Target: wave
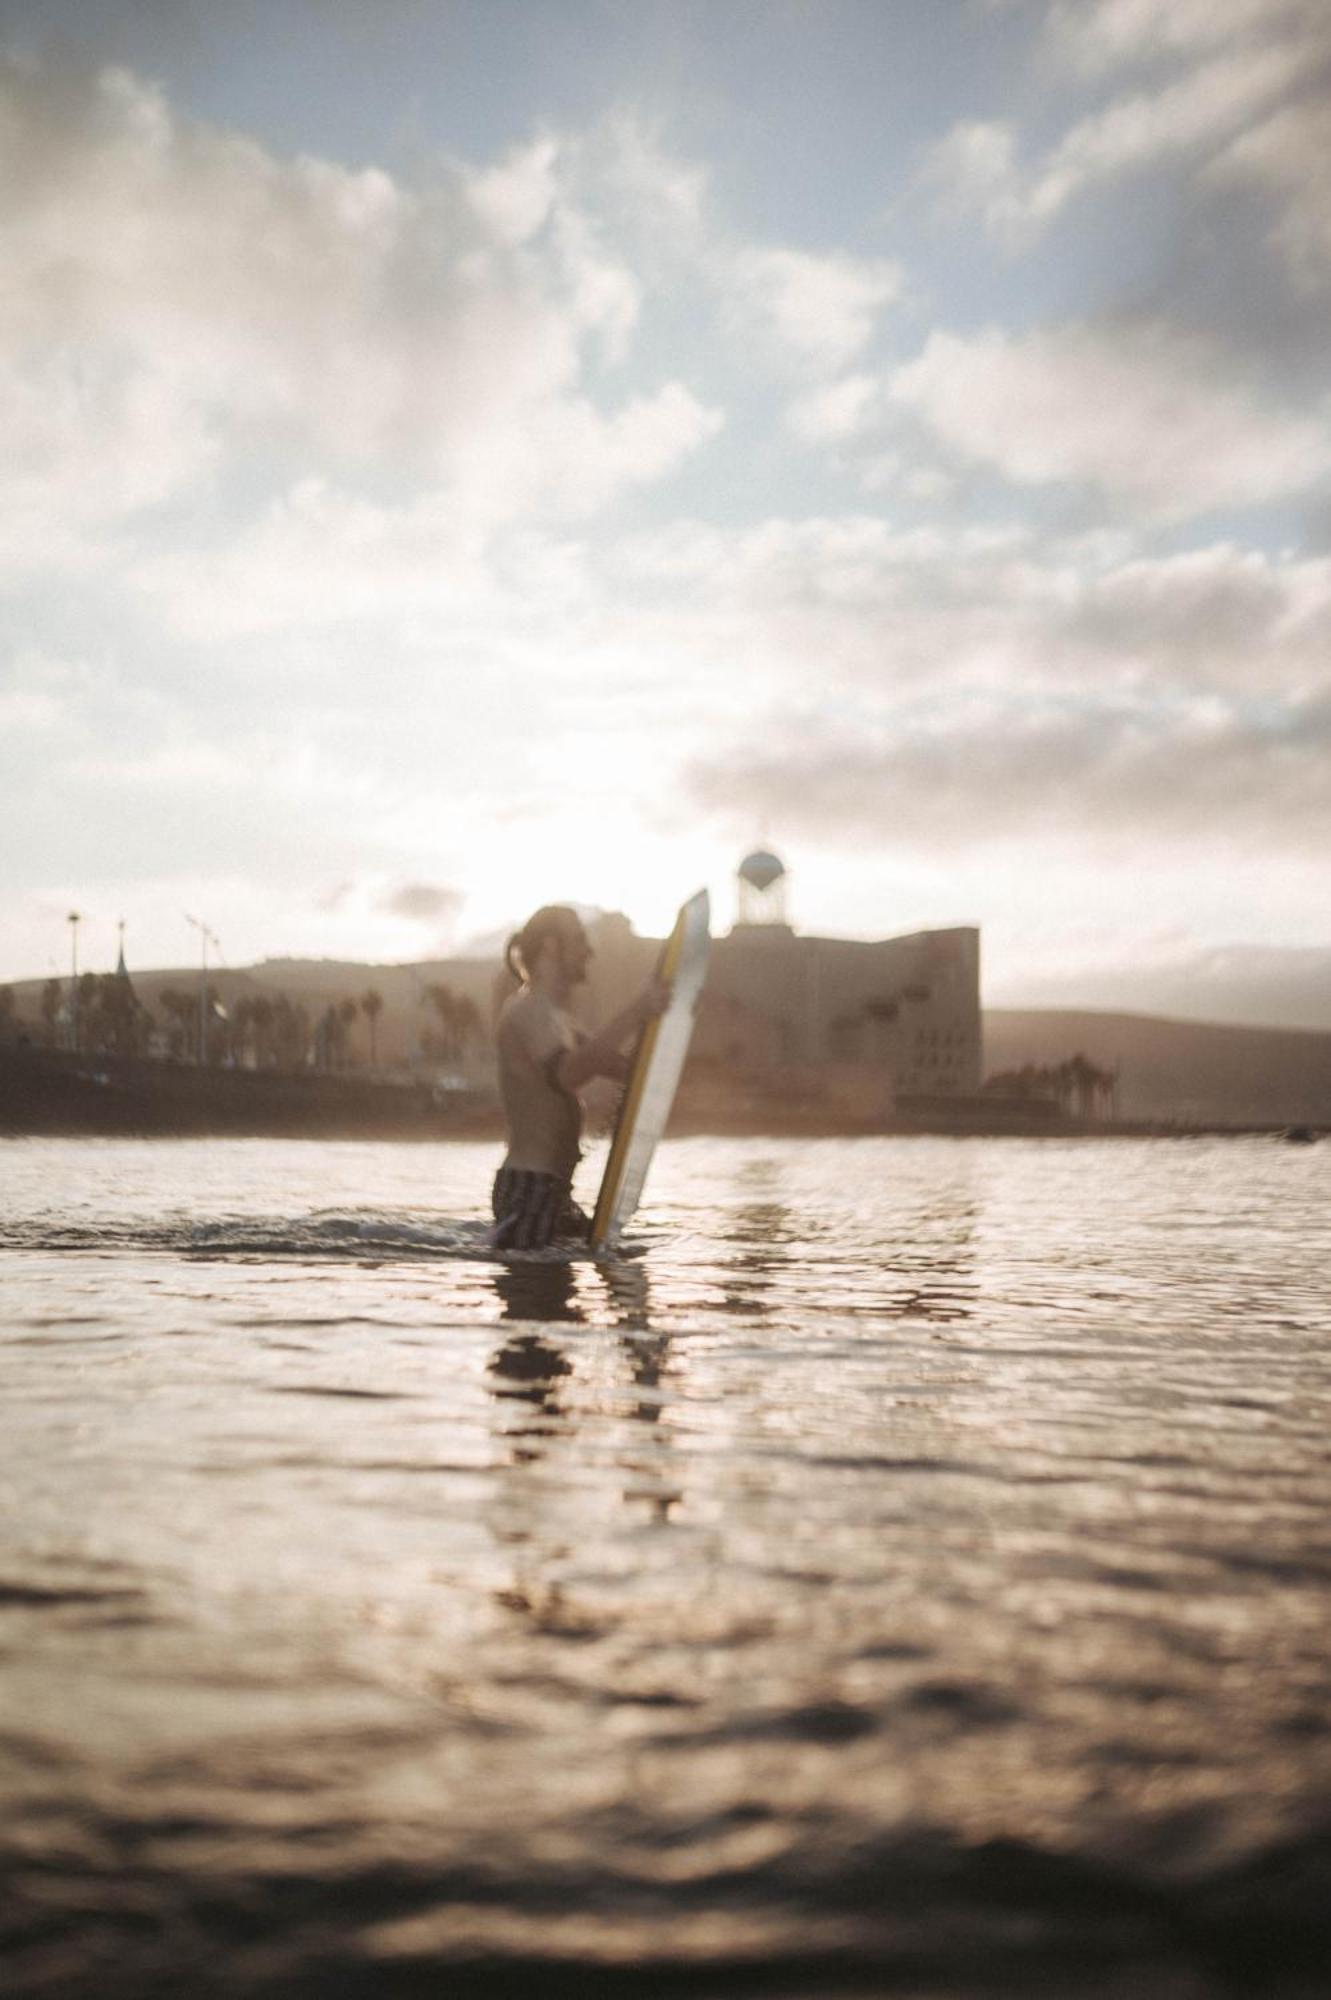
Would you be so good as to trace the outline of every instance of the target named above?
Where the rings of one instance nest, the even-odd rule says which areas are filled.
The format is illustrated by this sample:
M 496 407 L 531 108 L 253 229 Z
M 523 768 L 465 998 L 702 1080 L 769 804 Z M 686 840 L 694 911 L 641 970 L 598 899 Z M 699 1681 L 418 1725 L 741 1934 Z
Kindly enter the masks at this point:
M 953 1829 L 923 1823 L 855 1841 L 851 1826 L 775 1819 L 757 1800 L 742 1800 L 693 1824 L 697 1846 L 732 1858 L 692 1871 L 681 1869 L 673 1829 L 606 1825 L 607 1852 L 512 1868 L 511 1844 L 407 1858 L 363 1844 L 368 1829 L 308 1820 L 287 1827 L 282 1858 L 260 1829 L 204 1810 L 95 1819 L 56 1870 L 27 1864 L 0 1908 L 11 1995 L 143 2000 L 192 1988 L 217 2000 L 359 2000 L 448 1994 L 479 2000 L 537 1991 L 556 2000 L 688 2000 L 688 1996 L 834 1996 L 894 1992 L 931 2000 L 1093 2000 L 1131 1993 L 1143 2000 L 1299 2000 L 1321 1991 L 1331 1940 L 1331 1842 L 1324 1828 L 1181 1880 L 1128 1858 L 1057 1852 L 1015 1836 L 968 1842 Z M 755 1845 L 770 1851 L 763 1861 L 737 1859 Z M 212 1850 L 210 1866 L 191 1864 L 191 1851 Z
M 534 1264 L 606 1261 L 608 1254 L 569 1240 L 539 1250 L 497 1251 L 492 1245 L 492 1225 L 488 1220 L 350 1211 L 320 1211 L 301 1217 L 236 1215 L 201 1219 L 128 1217 L 83 1224 L 43 1214 L 0 1225 L 0 1249 L 48 1252 L 151 1252 L 198 1259 L 237 1260 L 282 1258 L 362 1261 L 439 1260 Z M 646 1238 L 622 1242 L 608 1260 L 636 1257 L 647 1248 Z

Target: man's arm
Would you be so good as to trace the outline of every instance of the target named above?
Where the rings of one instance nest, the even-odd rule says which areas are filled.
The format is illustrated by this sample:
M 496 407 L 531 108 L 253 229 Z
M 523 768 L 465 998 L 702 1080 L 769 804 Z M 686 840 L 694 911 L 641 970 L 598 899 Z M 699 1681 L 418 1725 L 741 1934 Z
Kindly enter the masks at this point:
M 600 1030 L 560 1056 L 555 1069 L 556 1080 L 563 1089 L 573 1093 L 594 1076 L 606 1076 L 622 1081 L 627 1073 L 627 1057 L 622 1053 L 623 1045 L 648 1021 L 659 1016 L 668 1004 L 671 989 L 668 983 L 654 978 L 633 1001 Z

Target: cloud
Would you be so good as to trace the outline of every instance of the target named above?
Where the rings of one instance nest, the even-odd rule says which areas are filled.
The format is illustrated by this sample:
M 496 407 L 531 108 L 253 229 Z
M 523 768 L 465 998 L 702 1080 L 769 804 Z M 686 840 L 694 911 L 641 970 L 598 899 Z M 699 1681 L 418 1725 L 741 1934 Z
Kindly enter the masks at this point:
M 961 121 L 929 151 L 924 179 L 955 210 L 978 213 L 996 235 L 1016 246 L 1027 246 L 1075 201 L 1096 190 L 1179 162 L 1204 176 L 1213 160 L 1292 104 L 1325 101 L 1325 66 L 1331 55 L 1331 16 L 1313 0 L 1182 0 L 1165 7 L 1148 0 L 1105 0 L 1099 3 L 1052 6 L 1045 20 L 1044 49 L 1056 68 L 1070 68 L 1096 84 L 1146 70 L 1150 76 L 1076 117 L 1037 159 L 1022 161 L 1017 127 L 1005 121 Z
M 530 413 L 521 431 L 488 434 L 482 445 L 460 457 L 455 483 L 398 505 L 369 500 L 317 478 L 304 479 L 269 503 L 262 513 L 205 549 L 146 555 L 125 568 L 131 586 L 179 635 L 204 642 L 291 628 L 317 632 L 358 620 L 398 629 L 424 614 L 454 619 L 484 610 L 504 623 L 492 536 L 508 520 L 516 491 L 530 520 L 556 515 L 566 523 L 591 515 L 619 492 L 648 484 L 672 470 L 720 430 L 722 418 L 675 382 L 653 395 L 631 399 L 610 419 L 579 397 Z
M 555 504 L 594 510 L 626 487 L 666 476 L 720 424 L 683 382 L 643 385 L 608 408 L 590 386 L 594 369 L 621 360 L 637 326 L 642 287 L 569 188 L 576 176 L 553 139 L 539 140 L 484 174 L 442 163 L 430 182 L 411 188 L 376 167 L 353 170 L 314 157 L 282 158 L 253 140 L 177 115 L 158 90 L 118 68 L 93 76 L 0 58 L 0 421 L 7 436 L 0 560 L 35 566 L 73 560 L 150 510 L 202 493 L 224 503 L 231 481 L 288 483 L 301 473 L 447 490 L 457 509 L 503 522 Z
M 925 176 L 954 208 L 977 211 L 996 234 L 1019 246 L 1030 243 L 1077 199 L 1093 190 L 1173 161 L 1212 154 L 1267 110 L 1301 73 L 1302 53 L 1296 48 L 1277 46 L 1221 54 L 1160 89 L 1120 97 L 1074 123 L 1040 160 L 1027 167 L 1020 164 L 1016 128 L 1001 121 L 964 123 L 954 128 L 930 153 Z
M 1108 534 L 1043 542 L 1028 528 L 897 530 L 870 515 L 822 520 L 770 520 L 737 532 L 686 523 L 624 541 L 601 565 L 604 589 L 646 618 L 676 683 L 692 664 L 715 680 L 717 705 L 731 688 L 741 716 L 755 700 L 784 705 L 805 691 L 815 661 L 819 699 L 831 705 L 865 696 L 940 702 L 956 689 L 1044 694 L 1160 686 L 1164 693 L 1308 697 L 1331 678 L 1331 560 L 1271 557 L 1224 542 L 1155 558 L 1135 552 L 1130 539 Z M 719 670 L 735 658 L 746 662 L 742 682 L 726 681 Z
M 751 248 L 740 251 L 734 259 L 732 300 L 735 313 L 756 323 L 771 341 L 801 361 L 823 369 L 841 369 L 851 362 L 870 341 L 878 313 L 901 294 L 903 280 L 900 268 L 893 263 L 834 254 L 817 254 L 786 248 Z
M 498 240 L 517 245 L 531 239 L 548 220 L 559 194 L 559 143 L 553 135 L 545 135 L 535 141 L 513 148 L 501 162 L 491 168 L 474 171 L 468 178 L 468 193 L 476 208 Z
M 1177 1018 L 1331 1031 L 1331 948 L 1224 946 L 1199 949 L 1191 938 L 1175 936 L 1160 939 L 1153 948 L 1139 940 L 1104 942 L 1094 958 L 1073 970 L 1062 964 L 1052 972 L 1028 965 L 1013 970 L 1001 985 L 988 991 L 989 1005 L 1021 1007 L 1084 1007 L 1152 1013 Z
M 970 339 L 937 330 L 917 359 L 897 371 L 890 384 L 891 400 L 920 418 L 944 444 L 964 458 L 991 466 L 1016 485 L 1088 485 L 1158 521 L 1179 520 L 1214 510 L 1255 506 L 1307 489 L 1331 471 L 1331 429 L 1325 419 L 1274 406 L 1238 376 L 1224 354 L 1206 340 L 1153 320 L 1119 326 L 1074 324 L 1038 329 L 1022 338 L 992 328 Z
M 1212 163 L 1207 178 L 1215 187 L 1254 185 L 1273 198 L 1277 210 L 1270 237 L 1301 289 L 1324 292 L 1331 283 L 1331 98 L 1330 94 L 1283 107 L 1235 139 Z
M 1224 703 L 1213 698 L 1168 703 L 1155 698 L 1105 700 L 1086 695 L 1061 701 L 972 703 L 923 718 L 878 717 L 851 731 L 829 729 L 814 712 L 769 719 L 759 733 L 765 749 L 741 748 L 694 762 L 689 783 L 701 808 L 736 825 L 775 815 L 790 834 L 821 843 L 878 843 L 918 853 L 956 852 L 992 842 L 1054 836 L 1086 846 L 1105 834 L 1142 848 L 1163 841 L 1195 842 L 1200 828 L 1212 849 L 1259 837 L 1270 851 L 1317 849 L 1331 834 L 1331 697 L 1263 704 Z
M 452 887 L 421 882 L 407 882 L 384 892 L 377 900 L 376 907 L 386 914 L 436 926 L 453 922 L 466 899 L 464 893 Z
M 1063 61 L 1092 73 L 1210 50 L 1257 32 L 1270 34 L 1288 27 L 1316 29 L 1322 0 L 1174 0 L 1166 7 L 1153 0 L 1054 0 L 1046 18 L 1050 50 Z
M 853 374 L 822 386 L 797 399 L 788 412 L 788 420 L 795 433 L 810 443 L 841 443 L 863 433 L 880 405 L 881 390 L 878 378 L 867 374 Z
M 1009 190 L 994 218 L 1019 228 L 1044 226 L 1082 193 L 1132 172 L 1142 172 L 1172 158 L 1192 154 L 1227 138 L 1270 104 L 1299 73 L 1300 52 L 1279 46 L 1221 54 L 1160 91 L 1122 98 L 1074 125 L 1031 175 L 1025 190 Z
M 829 853 L 971 857 L 980 871 L 991 840 L 1094 858 L 1098 841 L 1145 852 L 1153 842 L 1223 851 L 1241 841 L 1268 866 L 1274 854 L 1320 855 L 1331 827 L 1331 560 L 1272 557 L 1225 542 L 1168 555 L 1143 556 L 1110 535 L 1044 543 L 1030 532 L 897 533 L 867 516 L 858 521 L 769 522 L 740 534 L 678 527 L 625 549 L 626 584 L 649 612 L 663 644 L 705 660 L 745 659 L 744 700 L 712 715 L 709 746 L 685 757 L 685 783 L 704 816 L 736 838 L 763 821 Z M 658 605 L 653 584 L 665 579 L 672 596 Z

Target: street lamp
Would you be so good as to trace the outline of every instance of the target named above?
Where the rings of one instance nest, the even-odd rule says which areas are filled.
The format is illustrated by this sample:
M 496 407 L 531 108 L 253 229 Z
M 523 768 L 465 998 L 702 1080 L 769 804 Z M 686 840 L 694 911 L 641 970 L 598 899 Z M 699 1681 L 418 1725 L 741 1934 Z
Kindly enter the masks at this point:
M 200 933 L 201 961 L 199 995 L 198 1059 L 200 1066 L 207 1066 L 207 1035 L 207 951 L 210 942 L 220 950 L 219 941 L 213 932 L 200 920 L 186 912 L 184 919 Z

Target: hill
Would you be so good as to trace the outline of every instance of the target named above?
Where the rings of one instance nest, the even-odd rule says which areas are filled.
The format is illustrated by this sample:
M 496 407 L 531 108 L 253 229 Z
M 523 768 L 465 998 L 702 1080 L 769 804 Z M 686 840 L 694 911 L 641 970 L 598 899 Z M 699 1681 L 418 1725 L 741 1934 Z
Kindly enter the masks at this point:
M 1060 978 L 1010 978 L 993 991 L 994 1006 L 1004 1011 L 1106 1011 L 1209 1024 L 1331 1031 L 1331 946 L 1282 947 L 1227 945 L 1192 952 L 1169 964 L 1104 965 Z
M 984 1016 L 986 1073 L 1057 1063 L 1079 1052 L 1120 1075 L 1119 1112 L 1124 1119 L 1167 1119 L 1190 1123 L 1331 1125 L 1331 1033 L 1186 1021 L 1125 1013 L 1038 1009 L 988 1009 Z
M 1331 1127 L 1331 1031 L 1184 1019 L 1136 1012 L 1042 1007 L 988 1007 L 984 1013 L 984 1073 L 1057 1065 L 1079 1053 L 1119 1075 L 1118 1113 L 1125 1120 L 1268 1126 L 1302 1123 Z M 384 1000 L 376 1038 L 379 1072 L 414 1073 L 436 1018 L 427 995 L 439 983 L 471 1001 L 482 1023 L 489 1023 L 497 963 L 480 959 L 454 959 L 395 965 L 313 960 L 270 960 L 248 968 L 210 968 L 209 983 L 228 1010 L 246 996 L 288 997 L 316 1018 L 326 1006 L 375 988 Z M 619 1004 L 643 970 L 637 960 L 651 945 L 598 932 L 598 957 L 587 1002 L 593 1019 Z M 197 991 L 197 968 L 136 971 L 135 991 L 160 1016 L 163 990 Z M 468 1081 L 480 1089 L 490 1084 L 492 1060 L 483 1031 L 464 1063 Z M 371 1056 L 367 1023 L 359 1016 L 350 1032 L 346 1067 L 364 1072 Z M 13 987 L 21 1025 L 37 1021 L 42 981 L 25 981 Z

